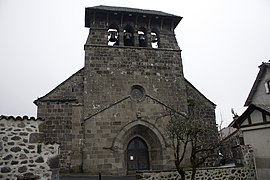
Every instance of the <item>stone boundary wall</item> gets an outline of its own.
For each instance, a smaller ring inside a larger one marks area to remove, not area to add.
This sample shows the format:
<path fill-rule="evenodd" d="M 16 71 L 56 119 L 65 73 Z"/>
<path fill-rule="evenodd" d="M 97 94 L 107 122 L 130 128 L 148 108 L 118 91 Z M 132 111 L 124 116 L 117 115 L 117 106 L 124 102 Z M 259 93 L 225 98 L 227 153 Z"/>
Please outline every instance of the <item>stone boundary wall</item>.
<path fill-rule="evenodd" d="M 52 179 L 56 180 L 59 176 L 59 162 L 58 153 L 59 144 L 51 142 L 47 143 L 42 142 L 42 135 L 39 130 L 43 124 L 43 120 L 40 118 L 35 119 L 34 117 L 29 118 L 26 116 L 22 117 L 4 116 L 0 116 L 0 179 L 6 180 L 17 179 L 44 179 L 48 180 Z"/>
<path fill-rule="evenodd" d="M 253 155 L 253 151 L 251 147 L 249 146 L 241 146 L 241 150 L 243 154 L 243 166 L 241 167 L 221 167 L 205 168 L 201 168 L 197 170 L 196 175 L 196 180 L 250 180 L 256 180 L 256 173 L 254 163 Z M 181 176 L 175 171 L 164 171 L 162 172 L 147 172 L 137 173 L 137 174 L 136 178 L 140 180 L 181 180 Z M 191 171 L 187 169 L 186 174 L 186 180 L 190 180 L 191 178 Z"/>
<path fill-rule="evenodd" d="M 196 173 L 196 180 L 237 180 L 235 179 L 244 180 L 256 180 L 256 175 L 255 170 L 251 170 L 247 168 L 241 167 L 238 167 L 234 168 L 215 168 L 199 169 Z M 141 173 L 137 174 L 136 178 L 140 180 L 181 180 L 181 177 L 177 172 L 173 171 L 170 171 L 166 172 L 146 173 Z M 186 171 L 186 180 L 190 180 L 191 176 L 191 171 Z"/>

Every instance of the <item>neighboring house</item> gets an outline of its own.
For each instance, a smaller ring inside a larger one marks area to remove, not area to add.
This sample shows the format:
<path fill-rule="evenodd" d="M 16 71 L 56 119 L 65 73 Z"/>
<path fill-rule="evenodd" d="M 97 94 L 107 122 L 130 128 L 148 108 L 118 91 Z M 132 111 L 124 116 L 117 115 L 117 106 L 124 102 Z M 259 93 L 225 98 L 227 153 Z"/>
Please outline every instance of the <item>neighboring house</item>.
<path fill-rule="evenodd" d="M 258 179 L 263 180 L 269 179 L 270 175 L 270 63 L 268 62 L 259 66 L 260 70 L 255 81 L 247 99 L 244 106 L 248 106 L 244 113 L 235 120 L 232 124 L 232 126 L 241 130 L 243 134 L 245 144 L 249 144 L 253 147 L 256 166 Z"/>
<path fill-rule="evenodd" d="M 222 160 L 221 159 L 220 165 L 230 164 L 231 166 L 236 165 L 243 165 L 243 158 L 241 153 L 241 149 L 240 145 L 242 145 L 244 144 L 243 140 L 243 136 L 240 130 L 229 125 L 228 127 L 224 128 L 219 131 L 220 138 L 222 142 L 220 149 L 221 156 Z"/>

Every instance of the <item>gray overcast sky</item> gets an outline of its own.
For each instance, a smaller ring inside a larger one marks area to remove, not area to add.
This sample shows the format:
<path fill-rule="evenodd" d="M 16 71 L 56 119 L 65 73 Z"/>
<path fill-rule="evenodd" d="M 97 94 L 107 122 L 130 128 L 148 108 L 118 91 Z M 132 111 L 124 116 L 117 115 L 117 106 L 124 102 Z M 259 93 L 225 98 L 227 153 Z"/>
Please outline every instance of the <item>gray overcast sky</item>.
<path fill-rule="evenodd" d="M 36 98 L 44 95 L 61 83 L 78 70 L 84 66 L 84 52 L 83 47 L 89 31 L 84 25 L 84 8 L 99 5 L 120 6 L 145 9 L 158 10 L 184 17 L 175 30 L 179 46 L 182 50 L 182 55 L 185 77 L 200 91 L 208 98 L 216 104 L 217 123 L 223 120 L 223 126 L 227 125 L 232 121 L 231 107 L 240 115 L 245 109 L 243 105 L 252 86 L 258 72 L 261 62 L 270 60 L 270 0 L 169 0 L 163 1 L 159 0 L 138 0 L 134 1 L 114 0 L 86 0 L 82 1 L 72 0 L 0 0 L 0 109 L 0 114 L 17 116 L 21 115 L 36 116 L 36 106 L 32 103 Z"/>

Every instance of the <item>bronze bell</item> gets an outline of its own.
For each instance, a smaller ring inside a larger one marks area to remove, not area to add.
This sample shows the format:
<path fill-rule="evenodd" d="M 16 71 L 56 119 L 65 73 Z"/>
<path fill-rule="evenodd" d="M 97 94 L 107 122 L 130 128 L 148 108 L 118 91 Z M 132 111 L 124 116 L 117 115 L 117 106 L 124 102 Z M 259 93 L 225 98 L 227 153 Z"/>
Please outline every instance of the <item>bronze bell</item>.
<path fill-rule="evenodd" d="M 125 39 L 127 40 L 131 40 L 132 38 L 132 33 L 128 32 L 126 32 L 125 35 Z"/>
<path fill-rule="evenodd" d="M 110 36 L 109 41 L 112 42 L 116 42 L 117 40 L 117 32 L 115 31 L 109 31 L 109 38 Z"/>
<path fill-rule="evenodd" d="M 156 43 L 154 42 L 158 42 L 158 40 L 157 35 L 152 35 L 151 38 L 151 42 Z"/>
<path fill-rule="evenodd" d="M 144 34 L 139 34 L 139 40 L 141 41 L 145 41 L 145 37 Z"/>

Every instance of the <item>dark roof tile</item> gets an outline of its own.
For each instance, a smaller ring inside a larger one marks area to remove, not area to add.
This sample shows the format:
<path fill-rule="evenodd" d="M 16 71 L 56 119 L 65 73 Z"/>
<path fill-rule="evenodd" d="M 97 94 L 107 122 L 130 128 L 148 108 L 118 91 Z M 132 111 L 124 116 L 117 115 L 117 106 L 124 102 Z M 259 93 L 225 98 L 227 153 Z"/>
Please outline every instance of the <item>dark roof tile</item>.
<path fill-rule="evenodd" d="M 88 7 L 87 9 L 97 10 L 112 11 L 132 13 L 138 13 L 143 14 L 156 15 L 163 16 L 174 17 L 178 17 L 178 16 L 171 14 L 160 11 L 151 10 L 137 9 L 135 8 L 121 7 L 108 6 L 100 5 L 101 6 Z"/>
<path fill-rule="evenodd" d="M 239 128 L 241 125 L 250 115 L 255 109 L 265 113 L 270 116 L 270 106 L 260 105 L 250 104 L 246 110 L 244 111 L 242 115 L 237 118 L 232 122 L 231 121 L 230 126 L 235 128 Z"/>
<path fill-rule="evenodd" d="M 260 69 L 258 74 L 257 75 L 256 80 L 255 80 L 250 92 L 246 101 L 244 105 L 244 106 L 248 106 L 252 103 L 252 99 L 254 95 L 257 90 L 257 88 L 265 72 L 266 68 L 269 68 L 270 67 L 270 63 L 268 62 L 262 62 L 262 63 L 259 67 Z"/>

